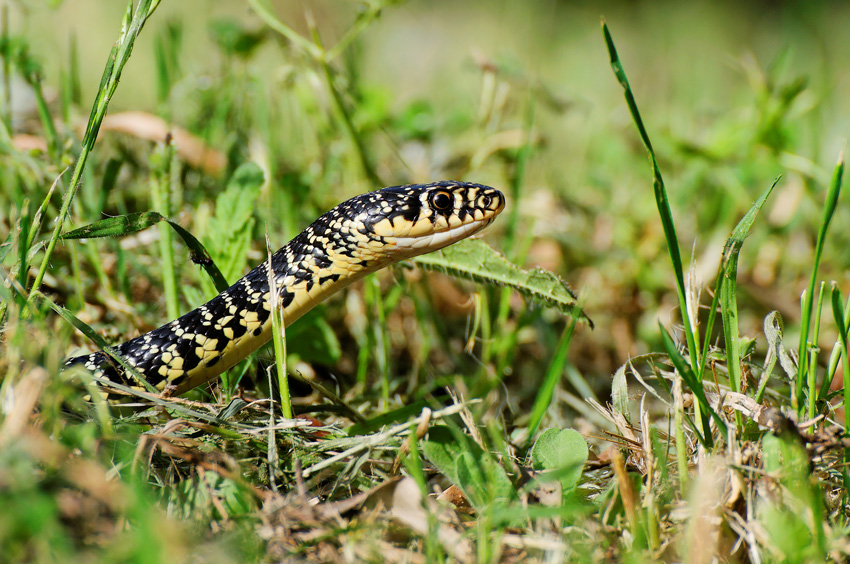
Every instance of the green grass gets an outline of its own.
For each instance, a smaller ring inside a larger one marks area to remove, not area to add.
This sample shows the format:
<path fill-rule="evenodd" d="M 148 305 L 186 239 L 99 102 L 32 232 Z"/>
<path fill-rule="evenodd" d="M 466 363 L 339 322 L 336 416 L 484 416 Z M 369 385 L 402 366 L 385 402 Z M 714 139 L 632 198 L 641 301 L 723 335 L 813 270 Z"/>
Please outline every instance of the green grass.
<path fill-rule="evenodd" d="M 0 106 L 0 320 L 0 561 L 11 562 L 519 561 L 695 561 L 838 562 L 847 560 L 850 369 L 848 362 L 847 210 L 841 193 L 847 109 L 835 87 L 850 76 L 840 38 L 847 9 L 781 5 L 783 19 L 734 17 L 740 6 L 606 6 L 604 34 L 598 34 L 598 10 L 546 2 L 456 5 L 334 2 L 307 15 L 261 0 L 236 13 L 232 6 L 167 2 L 103 8 L 103 27 L 83 27 L 86 10 L 70 4 L 21 12 L 16 4 L 2 5 L 0 28 L 3 87 Z M 483 182 L 506 191 L 510 206 L 483 238 L 372 276 L 317 308 L 212 385 L 174 399 L 130 390 L 132 404 L 108 405 L 86 373 L 59 371 L 68 354 L 124 341 L 203 303 L 340 200 L 383 185 L 444 178 Z M 172 141 L 149 137 L 155 115 L 174 123 Z M 119 130 L 105 116 L 138 109 Z M 53 59 L 52 40 L 68 55 Z"/>

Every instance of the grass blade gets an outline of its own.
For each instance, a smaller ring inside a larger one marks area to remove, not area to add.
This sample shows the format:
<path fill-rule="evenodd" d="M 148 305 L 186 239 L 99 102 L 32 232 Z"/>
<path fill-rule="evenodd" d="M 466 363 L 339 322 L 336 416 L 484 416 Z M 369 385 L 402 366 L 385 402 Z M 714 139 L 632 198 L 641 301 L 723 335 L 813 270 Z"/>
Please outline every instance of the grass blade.
<path fill-rule="evenodd" d="M 6 46 L 6 50 L 3 54 L 2 69 L 2 80 L 0 80 L 0 84 L 2 84 L 2 120 L 6 130 L 11 132 L 12 128 L 11 80 L 11 60 L 8 47 L 10 43 L 9 26 L 9 15 L 8 4 L 2 5 L 2 22 L 0 22 L 0 45 Z"/>
<path fill-rule="evenodd" d="M 697 379 L 690 366 L 681 355 L 671 337 L 660 322 L 659 327 L 665 348 L 674 366 L 693 393 L 701 409 L 700 414 L 702 421 L 702 428 L 705 432 L 704 438 L 706 447 L 711 447 L 713 443 L 708 424 L 708 417 L 712 416 L 722 436 L 726 436 L 726 424 L 709 404 L 702 385 Z"/>
<path fill-rule="evenodd" d="M 755 203 L 737 225 L 727 241 L 724 249 L 721 269 L 722 273 L 721 292 L 720 302 L 726 350 L 727 367 L 729 372 L 730 386 L 733 392 L 740 393 L 742 378 L 740 345 L 739 336 L 737 298 L 737 270 L 739 253 L 754 221 L 760 210 L 778 182 L 778 177 Z M 743 423 L 740 413 L 736 412 L 736 419 L 739 430 Z M 706 333 L 706 339 L 710 338 L 710 334 Z"/>
<path fill-rule="evenodd" d="M 835 282 L 833 282 L 831 296 L 831 301 L 834 319 L 838 328 L 843 372 L 844 416 L 844 430 L 845 437 L 850 431 L 850 386 L 850 358 L 848 358 L 847 325 L 842 307 L 840 290 Z M 850 489 L 850 474 L 847 469 L 850 464 L 850 448 L 844 448 L 843 458 L 844 468 L 842 473 L 844 488 L 844 503 L 846 503 L 847 493 Z"/>
<path fill-rule="evenodd" d="M 46 296 L 39 294 L 39 297 L 43 299 L 58 315 L 81 332 L 88 338 L 97 345 L 100 350 L 109 356 L 112 361 L 121 366 L 124 372 L 150 393 L 155 394 L 159 393 L 140 373 L 116 353 L 111 348 L 102 337 L 89 326 L 66 309 L 56 304 Z"/>
<path fill-rule="evenodd" d="M 543 382 L 533 405 L 528 426 L 528 435 L 527 440 L 530 445 L 545 413 L 551 404 L 554 394 L 555 388 L 563 373 L 566 365 L 568 353 L 577 320 L 573 318 L 568 321 L 557 347 L 555 355 L 548 367 Z"/>
<path fill-rule="evenodd" d="M 27 46 L 22 45 L 17 54 L 17 66 L 26 83 L 31 87 L 36 104 L 37 112 L 42 125 L 50 158 L 58 164 L 60 160 L 60 148 L 61 144 L 54 120 L 49 110 L 42 88 L 43 70 L 38 62 L 30 55 Z"/>
<path fill-rule="evenodd" d="M 294 45 L 298 47 L 308 54 L 313 58 L 317 60 L 321 57 L 321 50 L 315 45 L 291 28 L 279 20 L 273 12 L 273 8 L 269 4 L 269 0 L 249 0 L 248 3 L 254 11 L 270 28 L 279 33 Z"/>
<path fill-rule="evenodd" d="M 119 237 L 131 234 L 148 228 L 166 219 L 157 212 L 138 212 L 104 219 L 65 233 L 61 235 L 60 239 L 73 239 L 115 237 Z"/>
<path fill-rule="evenodd" d="M 174 162 L 174 146 L 169 136 L 165 143 L 157 148 L 150 161 L 152 171 L 150 183 L 151 187 L 151 206 L 166 217 L 171 216 L 171 173 Z M 177 279 L 172 240 L 172 234 L 167 225 L 160 223 L 158 227 L 159 237 L 158 241 L 160 254 L 162 279 L 167 315 L 171 320 L 179 317 L 179 302 L 177 292 Z"/>
<path fill-rule="evenodd" d="M 697 337 L 697 328 L 692 326 L 686 297 L 682 261 L 677 236 L 669 203 L 662 177 L 653 148 L 639 113 L 636 102 L 606 23 L 602 21 L 602 30 L 610 57 L 610 63 L 614 73 L 624 90 L 624 95 L 632 117 L 649 157 L 653 174 L 653 186 L 657 205 L 675 277 L 682 320 L 689 353 L 694 361 L 694 365 L 700 365 L 700 350 L 696 347 Z"/>
<path fill-rule="evenodd" d="M 372 308 L 376 320 L 372 327 L 372 342 L 376 366 L 381 378 L 381 397 L 388 406 L 390 395 L 390 371 L 389 348 L 389 338 L 386 328 L 386 309 L 380 286 L 379 278 L 372 275 L 365 285 L 364 294 L 364 302 Z"/>
<path fill-rule="evenodd" d="M 813 299 L 819 264 L 821 258 L 827 232 L 840 194 L 844 165 L 844 150 L 842 149 L 833 172 L 824 207 L 823 215 L 817 237 L 811 274 L 807 290 L 803 299 L 799 352 L 799 359 L 797 376 L 795 384 L 795 394 L 796 407 L 801 415 L 804 406 L 802 399 L 804 380 L 810 379 L 814 380 L 817 376 L 807 370 L 809 354 L 815 354 L 815 351 L 809 351 L 809 338 Z M 808 389 L 813 390 L 815 386 L 814 382 L 810 382 Z M 810 403 L 816 402 L 816 398 L 809 398 Z"/>
<path fill-rule="evenodd" d="M 272 256 L 273 252 L 268 235 L 266 241 L 268 257 L 267 262 L 267 271 L 269 279 L 273 339 L 274 356 L 281 402 L 281 408 L 282 416 L 286 419 L 292 419 L 293 417 L 286 363 L 286 349 L 285 326 L 279 295 L 280 289 L 277 283 L 272 263 Z"/>
<path fill-rule="evenodd" d="M 848 357 L 847 331 L 848 329 L 842 306 L 840 290 L 835 282 L 832 283 L 831 302 L 834 319 L 838 328 L 839 338 L 841 349 L 843 369 L 844 389 L 844 416 L 845 434 L 850 431 L 850 409 L 846 406 L 850 406 L 850 360 Z"/>

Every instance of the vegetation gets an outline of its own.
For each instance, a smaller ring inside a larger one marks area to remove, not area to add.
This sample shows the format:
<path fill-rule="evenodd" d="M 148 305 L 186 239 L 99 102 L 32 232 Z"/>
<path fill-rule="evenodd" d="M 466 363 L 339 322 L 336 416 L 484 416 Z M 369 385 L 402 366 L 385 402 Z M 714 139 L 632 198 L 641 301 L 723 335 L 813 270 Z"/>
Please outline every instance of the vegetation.
<path fill-rule="evenodd" d="M 848 118 L 839 87 L 847 80 L 846 5 L 782 4 L 766 15 L 761 7 L 608 5 L 600 34 L 597 11 L 551 3 L 456 3 L 328 2 L 299 13 L 259 0 L 238 7 L 139 0 L 124 7 L 104 5 L 102 30 L 79 5 L 0 4 L 0 273 L 0 562 L 368 562 L 669 561 L 838 562 L 848 560 L 849 324 L 842 139 Z M 505 190 L 510 206 L 479 240 L 371 276 L 312 312 L 210 386 L 177 399 L 125 388 L 129 401 L 107 404 L 89 375 L 59 369 L 69 354 L 127 340 L 201 304 L 266 256 L 314 218 L 346 197 L 382 186 L 449 178 L 480 182 Z"/>

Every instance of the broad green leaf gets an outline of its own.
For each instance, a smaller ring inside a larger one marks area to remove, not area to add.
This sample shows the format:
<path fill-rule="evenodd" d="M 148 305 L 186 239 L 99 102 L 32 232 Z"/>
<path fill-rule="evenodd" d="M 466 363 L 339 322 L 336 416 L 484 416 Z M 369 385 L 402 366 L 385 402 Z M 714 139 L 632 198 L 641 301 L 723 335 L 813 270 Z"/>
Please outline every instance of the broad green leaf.
<path fill-rule="evenodd" d="M 215 472 L 205 472 L 204 478 L 218 495 L 222 502 L 221 506 L 228 512 L 228 516 L 238 517 L 241 516 L 248 516 L 256 508 L 255 497 L 248 487 L 240 484 L 232 479 L 224 477 Z"/>
<path fill-rule="evenodd" d="M 494 458 L 486 454 L 467 451 L 460 454 L 455 463 L 455 469 L 457 477 L 457 484 L 469 500 L 471 505 L 479 511 L 507 502 L 515 497 L 513 486 L 505 471 Z"/>
<path fill-rule="evenodd" d="M 572 429 L 547 429 L 537 440 L 531 450 L 532 467 L 538 470 L 548 470 L 569 469 L 567 474 L 561 477 L 562 488 L 565 492 L 574 488 L 580 479 L 582 471 L 588 457 L 588 450 L 586 442 L 580 433 Z"/>
<path fill-rule="evenodd" d="M 538 268 L 527 271 L 520 268 L 509 261 L 502 255 L 481 240 L 475 239 L 467 239 L 436 252 L 420 256 L 412 259 L 415 263 L 429 270 L 444 272 L 456 277 L 473 281 L 511 287 L 530 300 L 555 308 L 564 313 L 586 322 L 593 328 L 593 323 L 578 306 L 576 296 L 562 280 L 554 273 Z"/>
<path fill-rule="evenodd" d="M 463 451 L 460 448 L 454 436 L 449 428 L 445 426 L 435 426 L 429 429 L 428 435 L 428 439 L 422 442 L 422 451 L 425 456 L 437 469 L 441 473 L 447 477 L 453 483 L 457 484 L 457 477 L 455 467 L 455 461 Z"/>
<path fill-rule="evenodd" d="M 184 480 L 169 492 L 171 505 L 183 518 L 195 518 L 212 514 L 220 518 L 238 517 L 248 514 L 255 506 L 249 490 L 231 479 L 223 477 L 215 472 L 206 472 L 191 479 Z"/>
<path fill-rule="evenodd" d="M 342 353 L 340 344 L 335 332 L 324 316 L 324 308 L 315 308 L 286 330 L 287 347 L 308 363 L 335 364 L 340 358 Z"/>
<path fill-rule="evenodd" d="M 549 506 L 533 504 L 513 503 L 497 508 L 489 514 L 493 522 L 510 523 L 521 523 L 526 520 L 547 519 L 559 517 L 565 520 L 573 520 L 580 516 L 591 514 L 590 503 L 584 499 L 573 496 L 569 503 L 553 506 Z"/>
<path fill-rule="evenodd" d="M 210 219 L 206 240 L 216 263 L 220 265 L 225 280 L 235 280 L 245 272 L 247 254 L 253 234 L 255 203 L 264 182 L 264 173 L 256 163 L 248 162 L 237 168 L 224 191 L 219 194 L 216 200 L 215 215 Z"/>
<path fill-rule="evenodd" d="M 422 442 L 422 451 L 426 458 L 455 485 L 459 487 L 476 510 L 481 510 L 493 504 L 516 498 L 513 486 L 504 469 L 495 459 L 471 440 L 463 440 L 447 426 L 435 426 L 429 430 L 428 439 Z"/>
<path fill-rule="evenodd" d="M 778 435 L 768 434 L 762 439 L 763 467 L 770 477 L 780 483 L 787 494 L 762 499 L 756 512 L 772 543 L 785 554 L 784 562 L 826 562 L 826 545 L 823 532 L 823 500 L 820 488 L 810 477 L 809 459 L 798 437 L 791 433 Z"/>
<path fill-rule="evenodd" d="M 777 504 L 764 502 L 760 504 L 759 522 L 764 531 L 766 539 L 777 553 L 774 561 L 797 563 L 813 562 L 818 561 L 813 554 L 806 554 L 813 552 L 813 540 L 812 535 L 801 516 Z M 827 562 L 826 558 L 819 561 Z"/>
<path fill-rule="evenodd" d="M 264 182 L 264 172 L 256 163 L 247 162 L 237 168 L 228 182 L 226 189 L 216 198 L 216 217 L 234 226 L 240 226 L 252 218 L 255 208 L 255 201 Z"/>
<path fill-rule="evenodd" d="M 808 461 L 804 454 L 792 438 L 770 434 L 765 434 L 762 440 L 762 455 L 765 472 L 781 481 L 787 486 L 798 485 L 794 481 L 800 481 L 799 473 L 804 475 L 803 482 L 808 472 Z"/>

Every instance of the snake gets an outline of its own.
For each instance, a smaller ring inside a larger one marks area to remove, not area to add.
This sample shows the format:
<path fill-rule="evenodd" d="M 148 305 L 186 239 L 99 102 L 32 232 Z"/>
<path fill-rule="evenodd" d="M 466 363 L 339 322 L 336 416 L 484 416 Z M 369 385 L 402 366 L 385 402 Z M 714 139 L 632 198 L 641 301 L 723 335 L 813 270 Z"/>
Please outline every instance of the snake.
<path fill-rule="evenodd" d="M 272 309 L 281 307 L 284 326 L 288 326 L 325 299 L 365 276 L 397 262 L 440 249 L 473 235 L 489 225 L 505 207 L 505 197 L 499 190 L 480 184 L 455 181 L 439 182 L 393 186 L 355 196 L 323 214 L 286 244 L 228 288 L 203 305 L 156 329 L 110 348 L 124 363 L 117 363 L 104 350 L 67 359 L 65 367 L 80 365 L 98 377 L 137 389 L 144 389 L 132 374 L 121 365 L 125 363 L 165 397 L 179 395 L 210 381 L 245 358 L 272 338 Z"/>

